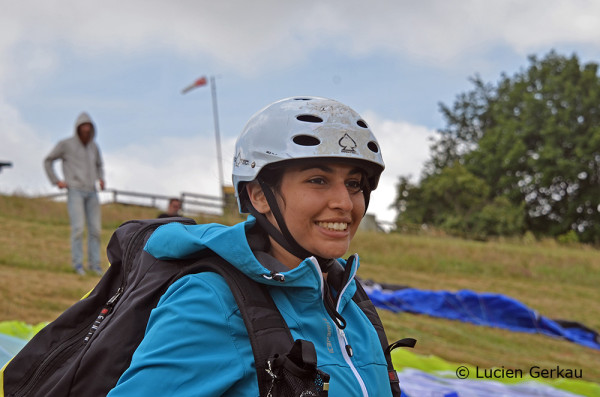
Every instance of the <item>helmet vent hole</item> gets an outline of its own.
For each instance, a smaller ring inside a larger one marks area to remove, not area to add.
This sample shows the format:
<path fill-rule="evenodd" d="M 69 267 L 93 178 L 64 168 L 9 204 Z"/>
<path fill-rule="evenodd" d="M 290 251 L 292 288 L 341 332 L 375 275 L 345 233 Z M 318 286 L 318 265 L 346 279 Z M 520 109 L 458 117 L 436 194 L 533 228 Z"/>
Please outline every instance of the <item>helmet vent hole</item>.
<path fill-rule="evenodd" d="M 363 128 L 368 128 L 367 124 L 362 119 L 357 121 L 357 125 L 358 125 Z"/>
<path fill-rule="evenodd" d="M 300 121 L 314 123 L 319 123 L 323 122 L 323 119 L 320 117 L 312 115 L 300 115 L 295 118 Z"/>
<path fill-rule="evenodd" d="M 301 97 L 297 98 L 294 98 L 294 100 L 301 101 L 308 101 L 312 99 L 310 98 L 306 98 Z"/>
<path fill-rule="evenodd" d="M 293 138 L 293 142 L 301 146 L 316 146 L 320 144 L 321 142 L 319 139 L 313 136 L 305 135 L 298 135 Z"/>
<path fill-rule="evenodd" d="M 379 152 L 379 148 L 377 144 L 373 141 L 370 141 L 367 145 L 367 146 L 372 152 L 377 153 Z"/>

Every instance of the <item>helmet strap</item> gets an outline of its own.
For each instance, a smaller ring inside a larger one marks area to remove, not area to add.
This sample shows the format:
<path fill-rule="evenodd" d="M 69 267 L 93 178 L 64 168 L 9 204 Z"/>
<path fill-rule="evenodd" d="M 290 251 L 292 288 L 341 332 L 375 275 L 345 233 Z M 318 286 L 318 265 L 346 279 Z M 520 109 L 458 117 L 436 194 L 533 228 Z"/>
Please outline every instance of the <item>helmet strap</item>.
<path fill-rule="evenodd" d="M 259 212 L 251 205 L 248 206 L 248 211 L 256 218 L 257 222 L 268 235 L 269 235 L 280 245 L 287 251 L 299 257 L 297 254 L 293 253 L 293 249 L 286 240 L 279 230 L 267 219 L 265 215 Z"/>
<path fill-rule="evenodd" d="M 279 207 L 275 196 L 270 186 L 260 178 L 257 178 L 272 213 L 279 227 L 279 230 L 268 220 L 264 214 L 260 213 L 251 205 L 249 209 L 251 213 L 264 230 L 280 245 L 287 251 L 298 258 L 303 259 L 313 256 L 317 259 L 322 269 L 327 260 L 311 253 L 300 245 L 291 234 L 287 226 Z"/>
<path fill-rule="evenodd" d="M 257 211 L 253 205 L 249 205 L 249 210 L 256 219 L 259 224 L 271 237 L 285 249 L 293 255 L 301 259 L 307 258 L 313 256 L 317 259 L 320 268 L 323 273 L 329 272 L 335 263 L 337 263 L 335 259 L 326 259 L 312 254 L 301 246 L 293 237 L 289 231 L 280 210 L 274 194 L 270 186 L 260 178 L 257 178 L 262 190 L 279 227 L 279 230 L 267 219 L 265 215 Z M 340 313 L 338 313 L 336 308 L 340 295 L 339 291 L 334 301 L 331 296 L 331 292 L 325 278 L 324 281 L 324 306 L 338 328 L 343 329 L 346 327 L 346 322 Z M 354 256 L 349 258 L 344 274 L 343 286 L 347 283 L 350 274 L 351 266 Z"/>

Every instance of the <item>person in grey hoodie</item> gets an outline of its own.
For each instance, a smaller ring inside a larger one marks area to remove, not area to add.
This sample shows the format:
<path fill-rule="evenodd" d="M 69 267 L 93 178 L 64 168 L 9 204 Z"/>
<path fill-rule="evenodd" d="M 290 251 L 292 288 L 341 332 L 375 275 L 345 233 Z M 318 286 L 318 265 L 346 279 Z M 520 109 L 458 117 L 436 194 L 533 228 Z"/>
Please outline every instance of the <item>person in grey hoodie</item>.
<path fill-rule="evenodd" d="M 44 164 L 45 170 L 51 183 L 62 189 L 67 189 L 68 205 L 68 211 L 70 219 L 72 264 L 76 272 L 81 275 L 85 274 L 83 266 L 83 237 L 85 224 L 87 224 L 88 232 L 88 267 L 95 273 L 102 274 L 102 269 L 100 265 L 100 248 L 101 220 L 100 205 L 96 187 L 97 180 L 101 191 L 105 187 L 102 157 L 99 149 L 94 140 L 96 133 L 96 127 L 87 113 L 83 112 L 76 119 L 74 136 L 60 141 L 45 159 Z M 55 172 L 53 164 L 58 159 L 62 160 L 62 171 L 65 179 L 60 179 Z"/>

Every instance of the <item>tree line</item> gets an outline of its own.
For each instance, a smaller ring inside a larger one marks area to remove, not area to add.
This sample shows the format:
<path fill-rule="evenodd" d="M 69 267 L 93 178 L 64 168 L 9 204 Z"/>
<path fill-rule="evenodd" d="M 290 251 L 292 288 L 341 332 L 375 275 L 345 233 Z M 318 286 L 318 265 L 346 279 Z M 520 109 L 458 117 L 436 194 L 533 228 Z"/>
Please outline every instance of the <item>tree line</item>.
<path fill-rule="evenodd" d="M 401 176 L 397 185 L 397 196 L 393 205 L 398 211 L 397 224 L 399 231 L 415 225 L 427 225 L 442 229 L 452 234 L 470 238 L 485 239 L 491 236 L 516 236 L 529 231 L 539 237 L 548 237 L 600 244 L 600 81 L 597 62 L 581 63 L 576 54 L 566 57 L 551 51 L 541 59 L 529 55 L 529 66 L 510 77 L 503 73 L 497 83 L 484 82 L 478 75 L 470 79 L 473 87 L 470 91 L 459 94 L 452 105 L 439 104 L 446 125 L 438 131 L 419 182 L 412 184 L 406 176 Z"/>

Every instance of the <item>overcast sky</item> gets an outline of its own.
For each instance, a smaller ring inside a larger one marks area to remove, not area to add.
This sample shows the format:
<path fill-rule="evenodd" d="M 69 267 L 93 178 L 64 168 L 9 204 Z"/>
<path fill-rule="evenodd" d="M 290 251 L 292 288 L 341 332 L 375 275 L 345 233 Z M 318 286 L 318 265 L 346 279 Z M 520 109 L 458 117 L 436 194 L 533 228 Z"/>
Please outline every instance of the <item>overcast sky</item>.
<path fill-rule="evenodd" d="M 545 56 L 552 48 L 562 55 L 577 54 L 583 62 L 600 62 L 600 1 L 466 1 L 339 0 L 321 1 L 165 1 L 145 0 L 115 1 L 48 0 L 36 3 L 0 0 L 0 160 L 14 163 L 0 173 L 0 192 L 35 194 L 58 192 L 47 180 L 42 167 L 43 159 L 57 141 L 73 134 L 73 123 L 80 111 L 88 111 L 97 124 L 97 141 L 103 153 L 108 188 L 171 195 L 189 192 L 217 195 L 219 181 L 210 87 L 204 86 L 182 95 L 180 90 L 201 76 L 215 76 L 225 178 L 229 184 L 234 141 L 251 114 L 277 99 L 299 95 L 314 95 L 336 99 L 351 106 L 365 118 L 380 141 L 387 167 L 369 208 L 380 220 L 393 220 L 395 213 L 387 209 L 395 197 L 395 184 L 399 175 L 410 175 L 416 181 L 429 154 L 430 139 L 443 124 L 438 103 L 451 104 L 457 95 L 472 88 L 468 79 L 476 74 L 494 83 L 503 71 L 510 75 L 528 66 L 527 55 Z"/>

